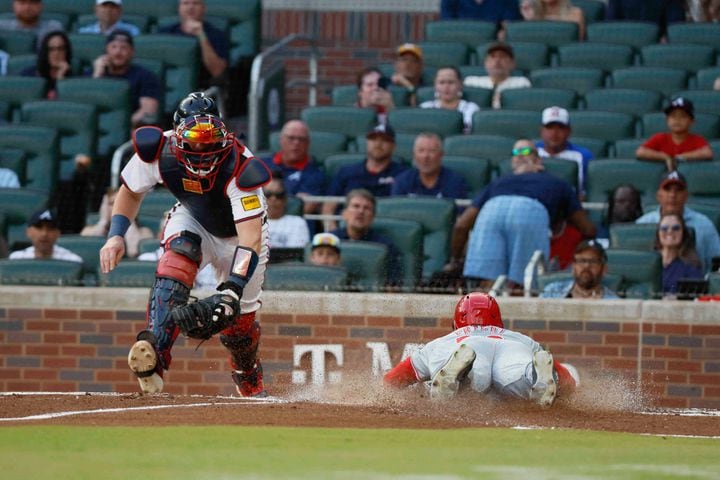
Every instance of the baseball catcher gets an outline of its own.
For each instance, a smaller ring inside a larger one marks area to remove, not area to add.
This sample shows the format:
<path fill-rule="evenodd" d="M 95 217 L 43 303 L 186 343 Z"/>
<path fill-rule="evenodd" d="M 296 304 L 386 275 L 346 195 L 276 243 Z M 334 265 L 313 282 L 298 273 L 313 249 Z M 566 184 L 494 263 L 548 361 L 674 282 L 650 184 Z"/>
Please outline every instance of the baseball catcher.
<path fill-rule="evenodd" d="M 389 371 L 384 378 L 385 384 L 394 387 L 404 387 L 417 382 L 430 380 L 430 398 L 434 400 L 446 400 L 455 396 L 463 380 L 467 378 L 472 389 L 482 394 L 494 391 L 503 395 L 532 401 L 544 406 L 552 405 L 559 388 L 576 387 L 579 383 L 578 371 L 571 365 L 554 362 L 552 355 L 530 338 L 520 333 L 504 329 L 499 307 L 495 299 L 487 294 L 475 292 L 462 297 L 456 306 L 453 324 L 454 331 L 443 337 L 433 340 Z"/>
<path fill-rule="evenodd" d="M 162 183 L 179 201 L 169 213 L 162 240 L 164 252 L 159 260 L 147 308 L 147 328 L 139 333 L 128 355 L 128 365 L 137 377 L 142 393 L 157 393 L 163 390 L 163 372 L 170 368 L 172 346 L 180 332 L 192 338 L 205 340 L 220 332 L 220 341 L 229 350 L 233 381 L 240 396 L 265 396 L 261 364 L 256 355 L 260 337 L 260 327 L 254 316 L 260 305 L 260 296 L 268 254 L 266 203 L 261 187 L 272 178 L 266 167 L 228 131 L 213 100 L 200 93 L 192 93 L 181 101 L 173 117 L 173 129 L 165 132 L 155 127 L 140 127 L 132 133 L 135 153 L 121 173 L 122 184 L 115 202 L 107 241 L 100 251 L 101 269 L 106 273 L 115 268 L 125 252 L 124 236 L 132 219 L 136 216 L 145 193 Z M 218 278 L 218 293 L 195 302 L 188 303 L 197 272 L 210 262 L 223 278 Z"/>

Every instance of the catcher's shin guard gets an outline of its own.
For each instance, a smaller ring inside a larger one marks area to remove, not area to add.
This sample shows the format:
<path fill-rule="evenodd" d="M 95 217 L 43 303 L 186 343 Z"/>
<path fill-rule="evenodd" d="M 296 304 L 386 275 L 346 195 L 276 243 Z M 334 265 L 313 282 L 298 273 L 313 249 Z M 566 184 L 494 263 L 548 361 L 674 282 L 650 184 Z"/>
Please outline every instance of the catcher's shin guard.
<path fill-rule="evenodd" d="M 262 365 L 256 355 L 258 349 L 261 330 L 259 323 L 255 319 L 255 312 L 242 314 L 237 317 L 234 325 L 222 331 L 220 340 L 230 353 L 230 363 L 233 370 L 232 378 L 240 395 L 246 397 L 262 397 L 268 394 L 264 391 Z"/>

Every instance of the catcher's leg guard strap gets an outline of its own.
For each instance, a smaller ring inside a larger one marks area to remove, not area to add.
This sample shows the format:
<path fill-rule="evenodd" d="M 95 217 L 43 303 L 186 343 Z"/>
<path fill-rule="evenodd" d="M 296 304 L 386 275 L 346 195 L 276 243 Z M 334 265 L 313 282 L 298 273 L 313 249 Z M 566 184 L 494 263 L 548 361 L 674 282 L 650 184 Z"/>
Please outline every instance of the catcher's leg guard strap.
<path fill-rule="evenodd" d="M 228 350 L 231 356 L 231 365 L 234 370 L 249 370 L 254 367 L 261 334 L 261 329 L 259 324 L 255 319 L 255 312 L 243 314 L 238 317 L 234 325 L 222 331 L 220 338 L 221 342 Z"/>
<path fill-rule="evenodd" d="M 165 251 L 159 260 L 156 275 L 158 277 L 163 277 L 173 279 L 183 283 L 187 288 L 192 288 L 202 258 L 202 254 L 200 246 L 201 242 L 201 238 L 195 233 L 187 231 L 182 231 L 179 236 L 170 239 L 166 246 Z"/>

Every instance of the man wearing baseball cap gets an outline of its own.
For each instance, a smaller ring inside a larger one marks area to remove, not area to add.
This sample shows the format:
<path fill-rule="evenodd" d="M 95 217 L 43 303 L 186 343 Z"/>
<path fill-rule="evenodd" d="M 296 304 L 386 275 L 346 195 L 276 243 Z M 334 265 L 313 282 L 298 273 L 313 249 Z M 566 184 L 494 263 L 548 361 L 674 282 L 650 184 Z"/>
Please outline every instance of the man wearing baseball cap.
<path fill-rule="evenodd" d="M 489 45 L 486 51 L 484 62 L 484 67 L 487 73 L 485 76 L 467 76 L 464 80 L 465 86 L 489 89 L 494 90 L 492 104 L 493 108 L 497 109 L 501 108 L 501 92 L 508 89 L 525 88 L 531 87 L 530 80 L 523 76 L 511 76 L 516 66 L 513 49 L 510 45 L 502 42 L 496 42 Z"/>
<path fill-rule="evenodd" d="M 134 36 L 140 34 L 139 27 L 121 20 L 122 14 L 122 0 L 96 0 L 95 5 L 95 13 L 97 21 L 91 24 L 81 27 L 77 32 L 84 34 L 103 34 L 107 35 L 116 30 L 123 30 Z"/>
<path fill-rule="evenodd" d="M 54 213 L 48 209 L 43 209 L 33 213 L 29 218 L 26 230 L 26 235 L 31 240 L 32 245 L 26 249 L 12 252 L 8 258 L 12 260 L 19 259 L 48 259 L 63 260 L 82 263 L 82 258 L 78 255 L 62 247 L 57 246 L 56 243 L 60 235 L 60 230 Z"/>
<path fill-rule="evenodd" d="M 571 161 L 576 163 L 578 167 L 578 194 L 582 200 L 585 194 L 588 163 L 593 159 L 593 155 L 588 149 L 570 142 L 569 138 L 572 132 L 569 113 L 566 109 L 556 106 L 551 106 L 542 111 L 542 126 L 540 132 L 541 140 L 537 144 L 539 155 L 544 158 L 552 157 Z"/>
<path fill-rule="evenodd" d="M 548 298 L 602 299 L 618 299 L 617 294 L 601 283 L 608 269 L 606 252 L 599 241 L 593 239 L 583 241 L 575 248 L 572 267 L 572 279 L 550 283 L 543 290 L 539 297 Z"/>
<path fill-rule="evenodd" d="M 678 171 L 672 171 L 662 174 L 656 196 L 659 207 L 645 214 L 635 221 L 638 223 L 648 223 L 659 224 L 661 216 L 669 214 L 676 214 L 683 217 L 686 225 L 693 228 L 695 233 L 695 245 L 698 255 L 703 263 L 704 271 L 710 271 L 713 257 L 720 257 L 720 237 L 714 224 L 707 216 L 686 206 L 687 201 L 689 196 L 687 182 L 684 176 Z"/>
<path fill-rule="evenodd" d="M 415 95 L 417 88 L 423 86 L 423 54 L 422 50 L 418 45 L 411 43 L 406 43 L 399 46 L 396 51 L 396 59 L 394 65 L 395 70 L 391 78 L 393 84 L 406 88 L 410 95 L 410 105 L 415 106 Z"/>
<path fill-rule="evenodd" d="M 334 234 L 325 232 L 314 235 L 311 244 L 311 248 L 310 263 L 322 266 L 336 266 L 340 265 L 341 257 L 341 240 Z"/>
<path fill-rule="evenodd" d="M 42 0 L 13 0 L 12 5 L 14 16 L 0 19 L 0 31 L 22 31 L 34 33 L 36 38 L 35 47 L 39 49 L 43 39 L 50 32 L 64 30 L 62 23 L 54 19 L 42 19 L 43 5 Z"/>
<path fill-rule="evenodd" d="M 681 161 L 711 160 L 713 156 L 712 150 L 705 138 L 689 131 L 694 123 L 694 105 L 690 100 L 683 97 L 677 97 L 671 101 L 664 111 L 666 115 L 666 120 L 669 131 L 657 133 L 652 136 L 636 149 L 636 155 L 637 159 L 665 162 L 668 171 L 675 170 Z"/>

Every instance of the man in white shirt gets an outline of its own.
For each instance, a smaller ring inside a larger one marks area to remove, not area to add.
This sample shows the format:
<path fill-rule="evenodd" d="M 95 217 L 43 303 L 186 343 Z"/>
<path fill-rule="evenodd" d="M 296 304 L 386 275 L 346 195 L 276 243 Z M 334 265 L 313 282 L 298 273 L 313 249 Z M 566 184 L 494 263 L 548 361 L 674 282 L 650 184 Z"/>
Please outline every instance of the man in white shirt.
<path fill-rule="evenodd" d="M 302 248 L 309 242 L 310 238 L 309 229 L 306 221 L 303 217 L 295 215 L 290 215 L 286 213 L 287 201 L 287 192 L 284 187 L 284 183 L 281 176 L 276 176 L 263 188 L 267 202 L 267 208 L 270 248 Z"/>
<path fill-rule="evenodd" d="M 138 27 L 134 25 L 121 20 L 122 14 L 122 0 L 96 0 L 95 5 L 95 13 L 97 21 L 91 24 L 81 27 L 78 32 L 84 34 L 102 34 L 107 35 L 117 29 L 126 31 L 133 36 L 140 34 Z"/>
<path fill-rule="evenodd" d="M 497 109 L 501 108 L 501 92 L 506 89 L 525 88 L 531 87 L 530 80 L 523 76 L 510 76 L 516 67 L 514 56 L 514 51 L 510 45 L 502 42 L 497 42 L 492 44 L 487 48 L 484 62 L 484 66 L 487 73 L 487 76 L 469 76 L 464 79 L 464 86 L 492 89 L 494 91 L 493 95 L 492 104 L 493 108 Z"/>
<path fill-rule="evenodd" d="M 0 168 L 0 188 L 20 188 L 20 183 L 17 174 L 13 170 L 6 168 Z"/>
<path fill-rule="evenodd" d="M 78 255 L 62 247 L 57 246 L 56 243 L 60 235 L 60 231 L 54 214 L 48 209 L 36 211 L 29 219 L 26 233 L 33 245 L 23 250 L 12 252 L 9 257 L 10 260 L 21 259 L 49 259 L 62 260 L 82 263 L 82 258 Z"/>

